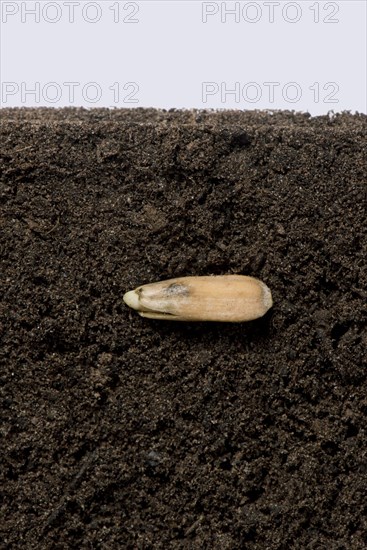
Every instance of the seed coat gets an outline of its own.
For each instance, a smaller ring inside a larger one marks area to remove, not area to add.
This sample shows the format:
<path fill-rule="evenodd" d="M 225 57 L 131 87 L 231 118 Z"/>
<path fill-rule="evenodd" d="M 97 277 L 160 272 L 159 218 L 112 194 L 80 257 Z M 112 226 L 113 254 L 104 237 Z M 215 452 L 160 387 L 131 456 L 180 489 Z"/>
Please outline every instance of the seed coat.
<path fill-rule="evenodd" d="M 221 276 L 212 276 L 184 277 L 143 285 L 132 291 L 125 293 L 123 297 L 124 302 L 142 316 L 151 319 L 181 321 L 204 321 L 237 322 L 249 321 L 262 317 L 273 305 L 271 291 L 263 282 L 253 277 L 241 275 L 225 275 Z"/>

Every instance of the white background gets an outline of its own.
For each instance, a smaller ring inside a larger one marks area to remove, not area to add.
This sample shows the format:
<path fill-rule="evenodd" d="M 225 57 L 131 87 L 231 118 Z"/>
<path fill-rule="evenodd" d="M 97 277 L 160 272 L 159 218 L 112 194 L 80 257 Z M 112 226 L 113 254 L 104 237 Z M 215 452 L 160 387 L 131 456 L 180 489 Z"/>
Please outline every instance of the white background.
<path fill-rule="evenodd" d="M 346 110 L 367 113 L 367 52 L 366 32 L 367 4 L 364 0 L 312 1 L 264 0 L 237 2 L 218 2 L 151 0 L 129 2 L 115 0 L 83 1 L 1 1 L 1 42 L 1 106 L 49 106 L 118 107 L 284 109 L 309 112 L 313 115 Z"/>

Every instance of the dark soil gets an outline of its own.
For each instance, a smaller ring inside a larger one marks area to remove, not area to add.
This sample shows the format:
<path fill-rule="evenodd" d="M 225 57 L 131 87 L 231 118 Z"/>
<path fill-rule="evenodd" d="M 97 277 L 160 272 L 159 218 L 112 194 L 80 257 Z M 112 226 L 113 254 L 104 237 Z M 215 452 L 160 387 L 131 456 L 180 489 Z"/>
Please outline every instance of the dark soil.
<path fill-rule="evenodd" d="M 313 118 L 306 114 L 250 112 L 165 112 L 150 110 L 3 110 L 1 114 L 0 176 L 1 344 L 0 547 L 14 549 L 310 549 L 365 549 L 367 545 L 367 396 L 366 325 L 367 270 L 366 185 L 367 116 L 346 114 Z M 144 320 L 122 303 L 123 293 L 145 283 L 177 276 L 244 273 L 264 280 L 272 290 L 275 306 L 264 318 L 247 324 L 175 323 Z"/>

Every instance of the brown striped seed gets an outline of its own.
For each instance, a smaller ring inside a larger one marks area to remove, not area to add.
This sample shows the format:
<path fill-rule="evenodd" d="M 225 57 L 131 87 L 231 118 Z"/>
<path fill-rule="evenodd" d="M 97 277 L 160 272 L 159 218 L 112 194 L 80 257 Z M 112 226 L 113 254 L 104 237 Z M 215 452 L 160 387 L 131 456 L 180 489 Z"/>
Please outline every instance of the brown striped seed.
<path fill-rule="evenodd" d="M 263 316 L 273 305 L 271 290 L 261 281 L 252 277 L 240 275 L 224 275 L 222 276 L 214 276 L 182 277 L 144 285 L 124 294 L 123 299 L 126 304 L 135 310 L 143 317 L 162 320 L 189 321 L 207 321 L 240 322 L 253 320 Z"/>

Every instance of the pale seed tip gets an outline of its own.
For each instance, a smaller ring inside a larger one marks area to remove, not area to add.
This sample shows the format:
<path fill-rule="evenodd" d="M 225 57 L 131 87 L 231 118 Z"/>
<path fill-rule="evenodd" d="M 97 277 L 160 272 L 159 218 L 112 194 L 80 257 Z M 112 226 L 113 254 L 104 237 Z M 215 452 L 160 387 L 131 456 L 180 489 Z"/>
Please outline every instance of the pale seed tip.
<path fill-rule="evenodd" d="M 267 285 L 265 283 L 261 282 L 262 283 L 263 291 L 263 300 L 264 306 L 266 309 L 267 312 L 273 305 L 273 301 L 271 292 Z"/>
<path fill-rule="evenodd" d="M 131 291 L 129 291 L 125 293 L 123 297 L 123 301 L 130 307 L 135 310 L 139 310 L 140 305 L 139 304 L 139 297 L 135 290 Z"/>

